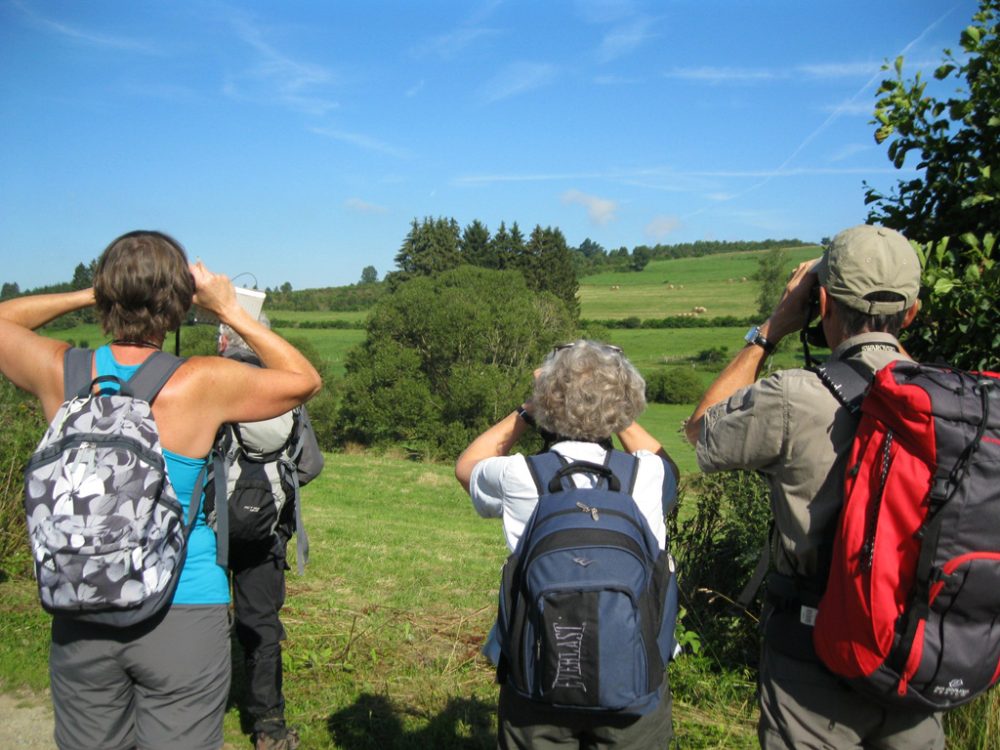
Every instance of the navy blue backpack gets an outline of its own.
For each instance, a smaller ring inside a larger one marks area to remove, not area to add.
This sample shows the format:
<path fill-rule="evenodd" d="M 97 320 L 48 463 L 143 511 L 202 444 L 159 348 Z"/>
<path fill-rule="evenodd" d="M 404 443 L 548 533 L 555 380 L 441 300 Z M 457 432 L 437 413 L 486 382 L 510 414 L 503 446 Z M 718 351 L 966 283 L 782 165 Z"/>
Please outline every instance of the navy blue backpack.
<path fill-rule="evenodd" d="M 604 465 L 565 459 L 553 451 L 526 458 L 538 489 L 539 501 L 517 546 L 504 565 L 500 591 L 497 634 L 501 652 L 497 679 L 528 699 L 560 708 L 638 716 L 653 710 L 662 694 L 666 665 L 674 649 L 674 629 L 678 605 L 673 559 L 660 546 L 632 497 L 639 460 L 622 451 L 609 451 Z M 581 472 L 598 478 L 595 487 L 577 488 L 571 477 Z"/>

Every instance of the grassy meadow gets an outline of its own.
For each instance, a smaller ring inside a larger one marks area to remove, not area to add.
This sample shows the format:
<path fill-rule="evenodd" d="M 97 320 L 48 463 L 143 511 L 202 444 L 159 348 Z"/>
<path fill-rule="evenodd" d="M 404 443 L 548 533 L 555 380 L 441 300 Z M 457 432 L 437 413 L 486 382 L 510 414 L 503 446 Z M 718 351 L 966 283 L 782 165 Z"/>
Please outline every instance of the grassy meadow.
<path fill-rule="evenodd" d="M 492 668 L 478 651 L 494 619 L 500 568 L 506 555 L 499 520 L 479 519 L 448 466 L 417 463 L 389 456 L 330 454 L 323 474 L 303 490 L 303 512 L 310 539 L 310 563 L 303 577 L 289 573 L 287 603 L 282 615 L 288 635 L 284 654 L 287 719 L 301 729 L 304 747 L 362 750 L 495 747 L 496 690 Z M 12 579 L 0 583 L 0 683 L 8 690 L 27 688 L 41 692 L 47 685 L 48 618 L 38 605 L 33 581 Z M 675 697 L 675 728 L 680 748 L 748 748 L 753 746 L 751 688 L 743 684 L 739 705 L 717 705 L 704 697 L 705 683 L 681 658 L 670 668 L 678 685 Z M 226 741 L 234 747 L 247 747 L 249 729 L 242 708 L 241 658 L 234 652 L 234 686 L 225 722 Z"/>
<path fill-rule="evenodd" d="M 753 278 L 763 251 L 742 253 L 727 253 L 702 257 L 651 261 L 642 272 L 608 272 L 585 277 L 580 282 L 581 317 L 585 319 L 621 319 L 635 316 L 641 319 L 660 318 L 690 312 L 697 306 L 706 307 L 706 317 L 753 315 L 760 286 Z M 789 270 L 806 259 L 819 257 L 821 250 L 814 245 L 787 249 Z"/>

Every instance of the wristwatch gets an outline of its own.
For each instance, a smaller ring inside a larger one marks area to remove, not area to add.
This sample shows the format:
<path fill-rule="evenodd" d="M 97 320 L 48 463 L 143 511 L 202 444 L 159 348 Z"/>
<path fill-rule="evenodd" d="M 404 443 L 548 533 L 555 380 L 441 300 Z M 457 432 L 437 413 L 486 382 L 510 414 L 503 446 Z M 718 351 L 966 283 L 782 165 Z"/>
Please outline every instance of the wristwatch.
<path fill-rule="evenodd" d="M 536 422 L 533 416 L 522 405 L 517 407 L 516 411 L 518 416 L 527 424 L 532 427 L 536 427 Z"/>
<path fill-rule="evenodd" d="M 768 356 L 772 353 L 777 346 L 768 340 L 762 333 L 759 326 L 752 326 L 744 337 L 744 339 L 748 344 L 760 346 Z"/>

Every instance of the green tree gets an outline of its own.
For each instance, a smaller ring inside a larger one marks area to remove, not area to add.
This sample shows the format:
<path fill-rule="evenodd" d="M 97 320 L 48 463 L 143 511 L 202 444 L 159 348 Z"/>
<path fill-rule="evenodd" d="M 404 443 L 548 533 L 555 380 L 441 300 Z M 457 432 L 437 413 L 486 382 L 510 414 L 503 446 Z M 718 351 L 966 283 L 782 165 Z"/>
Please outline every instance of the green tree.
<path fill-rule="evenodd" d="M 371 284 L 377 282 L 378 278 L 378 273 L 375 267 L 371 265 L 369 265 L 363 268 L 360 281 L 363 284 Z"/>
<path fill-rule="evenodd" d="M 878 90 L 875 114 L 875 141 L 888 143 L 888 157 L 897 169 L 915 158 L 916 178 L 898 181 L 893 191 L 886 195 L 866 185 L 866 202 L 872 205 L 869 220 L 900 230 L 917 245 L 923 265 L 922 311 L 903 339 L 909 351 L 917 358 L 928 360 L 942 358 L 956 366 L 969 369 L 996 368 L 1000 341 L 1000 323 L 995 302 L 1000 294 L 1000 267 L 996 262 L 996 233 L 1000 223 L 1000 44 L 997 19 L 1000 12 L 1000 0 L 981 0 L 979 10 L 960 38 L 962 53 L 956 56 L 948 49 L 933 77 L 949 84 L 952 96 L 940 99 L 927 93 L 927 82 L 917 73 L 911 80 L 903 77 L 903 57 L 895 59 L 893 78 L 884 81 Z"/>
<path fill-rule="evenodd" d="M 488 268 L 499 268 L 495 263 L 495 259 L 490 247 L 490 234 L 488 228 L 477 219 L 464 229 L 459 244 L 460 253 L 463 261 L 472 265 Z"/>
<path fill-rule="evenodd" d="M 462 260 L 459 250 L 459 226 L 454 219 L 436 218 L 426 217 L 420 225 L 415 218 L 411 224 L 411 228 L 395 258 L 396 263 L 404 278 L 434 274 L 454 268 L 460 264 Z"/>
<path fill-rule="evenodd" d="M 481 265 L 487 268 L 502 270 L 511 266 L 514 257 L 513 238 L 502 221 L 488 244 L 486 261 Z"/>
<path fill-rule="evenodd" d="M 774 247 L 761 256 L 758 262 L 758 267 L 753 278 L 761 284 L 757 299 L 757 313 L 763 319 L 769 316 L 781 298 L 787 279 L 786 265 L 788 257 L 786 251 L 780 247 Z"/>
<path fill-rule="evenodd" d="M 0 291 L 0 300 L 3 300 L 16 297 L 20 294 L 20 289 L 18 283 L 14 282 L 4 282 Z"/>
<path fill-rule="evenodd" d="M 646 245 L 634 247 L 629 264 L 629 269 L 636 272 L 641 272 L 646 266 L 652 257 L 652 250 Z"/>
<path fill-rule="evenodd" d="M 93 277 L 96 266 L 96 260 L 88 265 L 81 262 L 75 268 L 71 285 L 72 289 L 77 290 L 89 288 L 93 283 Z"/>
<path fill-rule="evenodd" d="M 514 408 L 530 391 L 533 370 L 553 344 L 570 336 L 573 322 L 564 305 L 552 295 L 533 293 L 518 272 L 488 270 L 465 265 L 433 276 L 416 277 L 399 285 L 394 293 L 382 298 L 368 318 L 365 341 L 348 354 L 337 432 L 344 441 L 370 445 L 403 444 L 421 453 L 454 458 L 474 436 Z"/>
<path fill-rule="evenodd" d="M 575 319 L 579 312 L 579 301 L 577 297 L 579 286 L 572 254 L 561 231 L 557 228 L 548 227 L 543 229 L 540 225 L 536 225 L 525 248 L 516 265 L 525 277 L 529 287 L 537 290 L 550 292 L 563 301 Z"/>

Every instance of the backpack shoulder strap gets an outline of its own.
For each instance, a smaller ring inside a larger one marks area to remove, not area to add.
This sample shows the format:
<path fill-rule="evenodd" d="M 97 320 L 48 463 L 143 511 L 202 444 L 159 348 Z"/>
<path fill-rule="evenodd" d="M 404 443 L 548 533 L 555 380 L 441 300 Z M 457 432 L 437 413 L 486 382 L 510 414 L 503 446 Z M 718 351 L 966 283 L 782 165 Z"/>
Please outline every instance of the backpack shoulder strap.
<path fill-rule="evenodd" d="M 69 400 L 87 393 L 92 382 L 93 350 L 71 347 L 64 352 L 64 400 Z"/>
<path fill-rule="evenodd" d="M 159 391 L 185 360 L 163 351 L 156 351 L 145 360 L 133 376 L 128 381 L 134 397 L 152 403 Z"/>
<path fill-rule="evenodd" d="M 545 451 L 545 452 L 526 457 L 526 462 L 537 489 L 539 497 L 549 494 L 548 486 L 551 480 L 566 464 L 564 457 L 554 451 Z"/>
<path fill-rule="evenodd" d="M 607 452 L 605 464 L 621 482 L 622 491 L 629 495 L 633 494 L 638 472 L 639 462 L 636 456 L 626 452 L 613 449 Z"/>
<path fill-rule="evenodd" d="M 866 391 L 874 378 L 874 373 L 859 361 L 852 359 L 838 359 L 818 366 L 813 370 L 836 399 L 852 414 L 857 414 Z"/>

